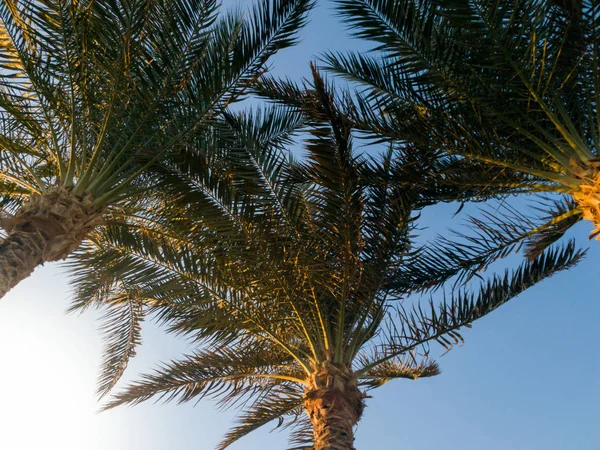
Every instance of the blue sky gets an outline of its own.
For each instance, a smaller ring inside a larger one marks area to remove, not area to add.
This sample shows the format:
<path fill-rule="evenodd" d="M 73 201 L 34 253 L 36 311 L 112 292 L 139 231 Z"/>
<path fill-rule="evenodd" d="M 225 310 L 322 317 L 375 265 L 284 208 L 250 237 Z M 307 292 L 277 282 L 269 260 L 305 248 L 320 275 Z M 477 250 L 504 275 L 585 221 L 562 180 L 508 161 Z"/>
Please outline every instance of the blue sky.
<path fill-rule="evenodd" d="M 600 306 L 597 283 L 600 276 L 600 242 L 592 242 L 586 259 L 577 267 L 545 281 L 477 323 L 464 333 L 467 343 L 439 359 L 442 375 L 430 379 L 392 382 L 372 393 L 357 433 L 356 449 L 449 450 L 599 450 L 600 434 L 598 407 L 600 399 L 600 364 L 596 347 Z M 211 450 L 231 424 L 235 413 L 218 411 L 210 401 L 185 405 L 149 403 L 99 414 L 93 395 L 102 347 L 95 311 L 82 316 L 64 315 L 70 297 L 66 277 L 58 264 L 50 264 L 39 270 L 0 301 L 0 448 L 10 450 L 171 450 Z M 312 12 L 310 25 L 302 32 L 302 44 L 279 55 L 274 61 L 275 73 L 297 80 L 308 74 L 308 63 L 324 50 L 364 49 L 364 45 L 352 40 L 338 23 L 325 2 Z M 128 368 L 127 380 L 163 361 L 176 358 L 189 347 L 146 323 L 143 345 Z M 231 446 L 235 450 L 281 450 L 286 448 L 286 433 L 268 433 L 268 426 Z M 460 227 L 460 219 L 451 218 L 456 206 L 444 206 L 425 211 L 420 224 L 434 231 L 440 224 Z M 580 223 L 573 233 L 585 247 L 592 226 Z"/>

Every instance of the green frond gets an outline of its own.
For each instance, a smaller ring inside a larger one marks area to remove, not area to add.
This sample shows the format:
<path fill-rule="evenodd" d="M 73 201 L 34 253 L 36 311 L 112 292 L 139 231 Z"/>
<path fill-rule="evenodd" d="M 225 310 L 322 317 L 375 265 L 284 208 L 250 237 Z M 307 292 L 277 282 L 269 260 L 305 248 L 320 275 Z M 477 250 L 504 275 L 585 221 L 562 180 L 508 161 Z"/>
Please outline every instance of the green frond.
<path fill-rule="evenodd" d="M 101 398 L 110 392 L 124 372 L 130 359 L 135 356 L 137 346 L 141 345 L 141 324 L 145 316 L 145 309 L 143 304 L 132 292 L 124 292 L 119 295 L 113 295 L 107 303 L 106 311 L 102 319 L 104 324 L 101 328 L 105 344 L 101 373 L 98 383 L 98 393 Z"/>
<path fill-rule="evenodd" d="M 262 342 L 239 341 L 237 344 L 199 352 L 179 362 L 172 362 L 149 374 L 143 376 L 141 381 L 131 384 L 122 392 L 114 395 L 112 400 L 105 405 L 104 410 L 124 404 L 136 404 L 156 396 L 165 401 L 177 399 L 180 403 L 192 400 L 200 400 L 206 397 L 217 398 L 221 406 L 226 407 L 257 396 L 276 385 L 294 385 L 298 381 L 288 367 L 280 367 L 281 359 L 281 352 L 265 352 Z"/>
<path fill-rule="evenodd" d="M 430 360 L 426 357 L 419 362 L 413 354 L 403 357 L 397 356 L 388 360 L 386 352 L 390 349 L 384 349 L 380 352 L 376 347 L 370 355 L 360 355 L 357 359 L 357 371 L 361 385 L 368 389 L 374 389 L 394 379 L 410 379 L 415 380 L 419 378 L 435 376 L 441 373 L 437 363 Z M 369 367 L 367 371 L 362 371 L 362 367 Z"/>
<path fill-rule="evenodd" d="M 314 5 L 313 0 L 263 0 L 253 6 L 247 14 L 236 12 L 230 13 L 215 24 L 214 37 L 202 58 L 202 68 L 208 76 L 188 84 L 187 95 L 198 110 L 193 110 L 191 130 L 198 125 L 198 119 L 193 116 L 201 117 L 215 108 L 222 109 L 245 94 L 260 76 L 267 71 L 266 64 L 270 57 L 280 50 L 296 44 L 298 31 L 305 25 L 307 14 Z"/>
<path fill-rule="evenodd" d="M 541 221 L 543 225 L 537 227 L 534 234 L 526 241 L 525 248 L 525 256 L 531 260 L 540 255 L 544 250 L 564 236 L 569 229 L 581 220 L 581 212 L 577 205 L 571 197 L 563 197 L 550 202 L 550 205 L 542 204 L 539 208 L 542 214 Z"/>
<path fill-rule="evenodd" d="M 476 277 L 498 260 L 524 249 L 524 255 L 529 259 L 533 260 L 552 244 L 561 238 L 568 229 L 578 221 L 579 212 L 571 199 L 563 198 L 544 202 L 537 207 L 542 210 L 542 214 L 538 217 L 523 213 L 503 203 L 480 210 L 480 215 L 469 217 L 468 224 L 469 231 L 452 231 L 450 238 L 441 236 L 434 242 L 427 244 L 413 255 L 406 266 L 400 267 L 394 278 L 390 280 L 388 287 L 393 292 L 402 293 L 407 285 L 420 290 L 436 288 L 454 278 L 454 286 L 458 286 Z"/>
<path fill-rule="evenodd" d="M 586 253 L 577 249 L 571 240 L 568 245 L 554 249 L 548 249 L 533 260 L 522 263 L 518 268 L 512 271 L 506 270 L 503 276 L 495 275 L 473 292 L 466 290 L 454 293 L 437 308 L 431 300 L 428 306 L 418 305 L 409 310 L 397 308 L 397 324 L 388 335 L 388 342 L 384 346 L 387 356 L 379 361 L 389 360 L 398 355 L 402 355 L 431 341 L 436 341 L 447 350 L 463 340 L 459 330 L 491 312 L 539 282 L 578 263 Z M 364 372 L 374 367 L 375 362 L 361 370 Z"/>

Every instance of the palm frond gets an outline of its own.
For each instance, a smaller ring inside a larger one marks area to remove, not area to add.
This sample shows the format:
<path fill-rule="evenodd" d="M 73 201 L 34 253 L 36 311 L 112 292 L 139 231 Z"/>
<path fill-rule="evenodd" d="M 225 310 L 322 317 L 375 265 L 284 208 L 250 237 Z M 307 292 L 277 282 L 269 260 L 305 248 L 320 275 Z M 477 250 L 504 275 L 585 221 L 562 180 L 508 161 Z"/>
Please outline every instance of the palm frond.
<path fill-rule="evenodd" d="M 419 305 L 407 310 L 401 307 L 397 307 L 397 320 L 392 324 L 389 333 L 380 338 L 386 342 L 378 349 L 385 355 L 362 368 L 358 373 L 362 375 L 378 365 L 418 348 L 432 341 L 436 341 L 449 351 L 454 345 L 463 341 L 460 328 L 468 326 L 476 320 L 486 315 L 517 296 L 530 287 L 560 271 L 568 269 L 578 263 L 586 253 L 577 249 L 573 241 L 561 248 L 547 250 L 534 260 L 522 263 L 517 269 L 512 271 L 506 270 L 503 276 L 496 275 L 481 285 L 478 291 L 472 292 L 466 290 L 453 294 L 437 308 L 432 300 L 427 307 Z"/>
<path fill-rule="evenodd" d="M 419 362 L 413 353 L 403 357 L 398 357 L 391 359 L 385 359 L 385 353 L 381 355 L 375 346 L 371 355 L 360 355 L 357 359 L 357 371 L 360 372 L 362 367 L 370 367 L 367 371 L 361 372 L 360 381 L 361 385 L 368 389 L 374 389 L 394 379 L 410 379 L 415 380 L 419 378 L 435 376 L 441 373 L 438 364 L 434 361 L 430 360 L 426 357 Z M 384 361 L 374 366 L 372 362 L 377 361 L 384 359 Z"/>
<path fill-rule="evenodd" d="M 131 292 L 125 292 L 110 298 L 110 304 L 102 320 L 105 324 L 100 328 L 104 336 L 105 346 L 101 372 L 98 384 L 98 393 L 100 397 L 109 393 L 119 380 L 124 372 L 130 359 L 135 356 L 137 346 L 141 345 L 141 324 L 145 316 L 145 309 L 143 303 Z"/>
<path fill-rule="evenodd" d="M 278 368 L 281 358 L 281 352 L 265 352 L 263 342 L 250 343 L 242 341 L 236 345 L 203 351 L 187 357 L 183 360 L 169 363 L 151 374 L 144 375 L 141 381 L 131 384 L 122 392 L 114 395 L 112 400 L 105 405 L 104 410 L 124 404 L 136 404 L 155 396 L 165 401 L 177 399 L 181 403 L 194 399 L 199 400 L 205 397 L 218 398 L 220 405 L 226 407 L 241 401 L 245 401 L 276 385 L 292 385 L 298 382 L 297 375 L 285 367 Z"/>
<path fill-rule="evenodd" d="M 480 210 L 480 215 L 468 217 L 468 232 L 451 231 L 451 238 L 441 236 L 434 242 L 427 244 L 416 252 L 406 266 L 401 267 L 390 281 L 388 286 L 392 292 L 402 293 L 405 286 L 419 287 L 424 290 L 439 287 L 454 277 L 454 286 L 458 286 L 471 280 L 499 260 L 524 249 L 524 255 L 529 259 L 533 260 L 547 248 L 563 236 L 566 231 L 578 221 L 579 211 L 570 198 L 561 198 L 554 200 L 546 201 L 537 206 L 543 213 L 537 217 L 526 215 L 504 202 Z"/>

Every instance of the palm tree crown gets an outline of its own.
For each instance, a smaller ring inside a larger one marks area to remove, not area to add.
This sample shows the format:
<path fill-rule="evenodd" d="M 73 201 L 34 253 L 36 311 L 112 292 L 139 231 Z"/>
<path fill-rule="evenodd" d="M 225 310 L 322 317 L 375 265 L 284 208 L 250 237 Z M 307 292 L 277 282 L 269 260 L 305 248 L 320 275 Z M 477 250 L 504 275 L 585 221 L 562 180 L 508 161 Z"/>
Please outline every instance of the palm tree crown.
<path fill-rule="evenodd" d="M 426 284 L 414 282 L 407 270 L 422 256 L 412 243 L 414 212 L 434 201 L 435 192 L 425 191 L 417 184 L 397 182 L 403 175 L 410 178 L 418 163 L 408 149 L 401 145 L 375 159 L 355 154 L 352 143 L 353 123 L 348 114 L 349 98 L 338 101 L 313 67 L 314 83 L 301 88 L 291 83 L 264 79 L 260 90 L 295 107 L 272 106 L 260 114 L 229 114 L 228 122 L 236 136 L 229 144 L 231 171 L 227 189 L 212 189 L 215 210 L 196 210 L 193 198 L 207 198 L 203 172 L 186 171 L 191 183 L 181 207 L 186 209 L 186 232 L 161 233 L 150 246 L 143 232 L 132 230 L 126 235 L 115 236 L 94 254 L 81 255 L 100 267 L 117 254 L 127 265 L 106 270 L 110 285 L 131 289 L 175 331 L 194 336 L 201 350 L 181 360 L 169 363 L 118 394 L 108 406 L 145 401 L 153 396 L 184 401 L 214 396 L 223 406 L 244 405 L 239 424 L 230 431 L 218 448 L 223 449 L 246 434 L 273 420 L 294 428 L 291 437 L 293 448 L 354 449 L 353 429 L 363 413 L 366 392 L 396 378 L 415 379 L 439 374 L 438 365 L 428 357 L 428 344 L 435 341 L 448 348 L 461 339 L 459 329 L 482 317 L 540 280 L 577 262 L 582 255 L 571 246 L 549 251 L 511 273 L 492 278 L 475 293 L 458 292 L 440 305 L 412 306 L 400 301 Z M 307 127 L 306 160 L 291 161 L 279 152 L 293 131 Z M 98 275 L 87 281 L 80 279 L 82 293 L 102 282 Z"/>
<path fill-rule="evenodd" d="M 381 137 L 412 138 L 473 162 L 464 178 L 454 177 L 453 181 L 495 193 L 536 193 L 567 194 L 563 199 L 553 195 L 544 215 L 527 221 L 525 226 L 511 214 L 507 222 L 482 229 L 484 233 L 505 235 L 500 245 L 503 249 L 520 240 L 528 240 L 529 256 L 534 256 L 563 235 L 568 228 L 583 218 L 595 223 L 594 237 L 600 230 L 598 153 L 600 148 L 598 110 L 600 72 L 598 66 L 599 5 L 595 1 L 579 0 L 560 1 L 554 0 L 507 2 L 486 0 L 433 1 L 339 0 L 339 12 L 357 36 L 371 40 L 377 45 L 373 54 L 325 55 L 330 70 L 361 85 L 362 94 L 358 100 L 362 128 Z"/>
<path fill-rule="evenodd" d="M 0 297 L 42 263 L 67 258 L 97 226 L 132 214 L 138 199 L 151 196 L 147 186 L 159 187 L 160 177 L 148 169 L 187 143 L 209 133 L 212 121 L 232 102 L 244 94 L 250 82 L 265 71 L 267 61 L 277 50 L 292 45 L 311 5 L 307 0 L 266 0 L 255 6 L 249 15 L 230 13 L 218 16 L 218 4 L 212 0 L 164 0 L 153 2 L 138 0 L 47 0 L 39 1 L 3 0 L 0 4 L 0 187 L 2 206 L 1 226 L 8 234 L 0 246 Z"/>

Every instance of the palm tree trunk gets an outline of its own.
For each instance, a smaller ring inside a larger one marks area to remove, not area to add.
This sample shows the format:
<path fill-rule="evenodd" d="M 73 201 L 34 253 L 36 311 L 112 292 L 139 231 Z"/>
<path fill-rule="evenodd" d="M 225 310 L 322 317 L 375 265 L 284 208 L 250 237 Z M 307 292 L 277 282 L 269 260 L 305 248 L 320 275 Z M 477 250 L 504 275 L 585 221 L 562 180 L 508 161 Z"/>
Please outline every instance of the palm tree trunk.
<path fill-rule="evenodd" d="M 315 450 L 356 450 L 354 446 L 354 427 L 360 419 L 364 406 L 363 400 L 364 395 L 358 388 L 357 380 L 349 368 L 326 363 L 315 373 L 311 388 L 305 393 L 304 406 L 313 426 Z"/>
<path fill-rule="evenodd" d="M 45 238 L 39 233 L 24 232 L 18 231 L 12 233 L 0 243 L 0 298 L 4 297 L 7 292 L 32 273 L 37 266 L 43 263 L 43 257 L 45 245 Z"/>
<path fill-rule="evenodd" d="M 46 262 L 64 259 L 79 246 L 88 233 L 99 223 L 103 210 L 93 206 L 91 198 L 74 196 L 66 189 L 59 187 L 41 195 L 32 195 L 28 201 L 24 203 L 15 215 L 0 219 L 0 224 L 9 234 L 0 244 L 0 298 L 34 271 L 36 267 Z"/>

